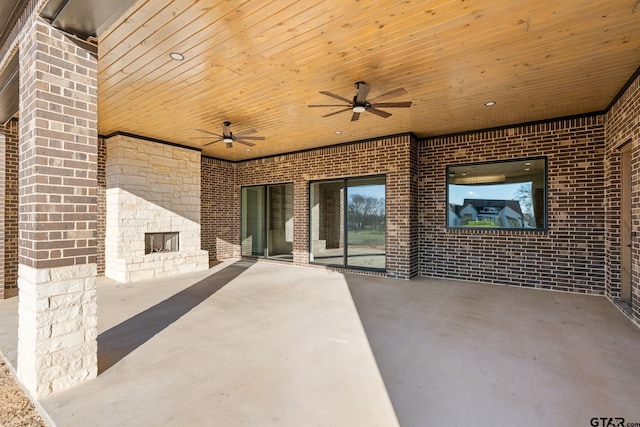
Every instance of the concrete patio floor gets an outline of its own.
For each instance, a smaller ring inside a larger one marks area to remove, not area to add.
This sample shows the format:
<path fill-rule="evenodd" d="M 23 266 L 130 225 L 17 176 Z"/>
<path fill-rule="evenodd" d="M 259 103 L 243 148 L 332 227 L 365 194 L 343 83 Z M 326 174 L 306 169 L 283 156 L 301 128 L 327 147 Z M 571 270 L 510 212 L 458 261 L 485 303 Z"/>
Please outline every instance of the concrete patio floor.
<path fill-rule="evenodd" d="M 605 298 L 501 286 L 422 278 L 406 281 L 273 264 L 242 262 L 221 264 L 208 271 L 131 284 L 99 280 L 99 377 L 80 386 L 51 396 L 38 402 L 57 426 L 433 426 L 589 426 L 592 417 L 623 417 L 627 423 L 640 423 L 640 331 Z M 15 368 L 17 340 L 17 298 L 0 302 L 0 350 Z"/>

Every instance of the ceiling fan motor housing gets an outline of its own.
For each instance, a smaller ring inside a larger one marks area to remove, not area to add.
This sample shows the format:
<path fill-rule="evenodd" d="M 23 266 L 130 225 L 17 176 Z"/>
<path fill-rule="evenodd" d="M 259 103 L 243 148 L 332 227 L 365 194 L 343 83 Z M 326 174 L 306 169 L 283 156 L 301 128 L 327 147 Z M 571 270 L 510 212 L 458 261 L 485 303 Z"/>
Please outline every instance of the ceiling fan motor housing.
<path fill-rule="evenodd" d="M 372 105 L 365 101 L 366 102 L 358 102 L 356 101 L 356 97 L 354 97 L 354 99 L 352 107 L 353 112 L 360 113 L 364 112 L 367 109 L 371 107 L 371 106 Z"/>
<path fill-rule="evenodd" d="M 411 106 L 412 101 L 398 102 L 380 102 L 388 98 L 408 93 L 404 88 L 398 88 L 392 91 L 383 94 L 373 98 L 371 102 L 366 99 L 371 89 L 371 87 L 362 81 L 357 81 L 353 84 L 357 90 L 357 94 L 351 100 L 327 91 L 321 91 L 320 93 L 345 102 L 347 108 L 324 115 L 323 117 L 328 117 L 346 111 L 350 111 L 353 113 L 351 121 L 358 121 L 361 113 L 368 111 L 383 118 L 389 118 L 392 114 L 378 108 L 378 107 L 389 108 L 407 108 Z M 308 107 L 342 107 L 342 105 L 324 104 L 313 104 Z"/>

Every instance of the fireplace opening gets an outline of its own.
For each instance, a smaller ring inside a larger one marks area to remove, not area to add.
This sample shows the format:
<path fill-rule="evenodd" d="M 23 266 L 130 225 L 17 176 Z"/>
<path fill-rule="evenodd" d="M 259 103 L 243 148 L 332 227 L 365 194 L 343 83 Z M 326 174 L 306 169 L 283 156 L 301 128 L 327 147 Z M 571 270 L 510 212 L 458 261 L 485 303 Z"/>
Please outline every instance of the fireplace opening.
<path fill-rule="evenodd" d="M 168 252 L 174 252 L 179 250 L 179 232 L 169 232 L 167 233 L 145 233 L 145 254 Z"/>

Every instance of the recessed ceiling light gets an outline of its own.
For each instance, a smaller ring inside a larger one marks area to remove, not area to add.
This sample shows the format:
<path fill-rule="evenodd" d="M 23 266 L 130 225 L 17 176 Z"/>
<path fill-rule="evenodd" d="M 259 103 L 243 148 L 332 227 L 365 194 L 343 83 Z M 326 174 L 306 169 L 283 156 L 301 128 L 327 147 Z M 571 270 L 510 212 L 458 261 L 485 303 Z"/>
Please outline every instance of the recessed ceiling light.
<path fill-rule="evenodd" d="M 530 171 L 531 169 L 532 168 L 527 168 L 529 167 L 525 168 L 525 171 Z"/>
<path fill-rule="evenodd" d="M 484 104 L 486 106 L 492 106 L 496 105 L 496 102 L 494 101 L 489 101 Z"/>
<path fill-rule="evenodd" d="M 526 166 L 530 166 L 531 164 L 531 162 L 526 162 L 525 164 Z"/>
<path fill-rule="evenodd" d="M 184 56 L 180 53 L 176 52 L 172 52 L 171 54 L 170 52 L 170 57 L 175 60 L 177 61 L 181 61 L 184 60 Z"/>
<path fill-rule="evenodd" d="M 337 134 L 341 134 L 343 132 L 339 130 L 337 130 L 333 133 Z"/>

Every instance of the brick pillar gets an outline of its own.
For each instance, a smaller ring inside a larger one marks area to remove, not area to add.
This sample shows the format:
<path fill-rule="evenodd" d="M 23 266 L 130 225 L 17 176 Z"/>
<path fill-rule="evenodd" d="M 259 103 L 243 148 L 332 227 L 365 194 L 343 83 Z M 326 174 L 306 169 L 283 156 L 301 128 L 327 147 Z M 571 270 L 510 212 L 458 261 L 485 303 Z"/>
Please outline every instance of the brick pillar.
<path fill-rule="evenodd" d="M 419 190 L 419 141 L 414 135 L 410 135 L 410 211 L 410 222 L 409 226 L 410 246 L 410 251 L 409 278 L 413 278 L 419 274 L 419 230 L 420 226 L 419 221 L 419 212 L 420 208 L 418 196 Z"/>
<path fill-rule="evenodd" d="M 0 126 L 0 299 L 9 298 L 18 295 L 17 279 L 18 263 L 18 123 L 15 119 L 10 121 L 4 126 Z"/>
<path fill-rule="evenodd" d="M 19 233 L 19 292 L 18 377 L 33 397 L 40 398 L 72 386 L 97 375 L 96 253 L 97 97 L 97 60 L 87 51 L 33 15 L 30 22 L 26 22 L 20 37 L 20 108 L 19 146 L 20 164 L 19 193 L 20 210 Z"/>

